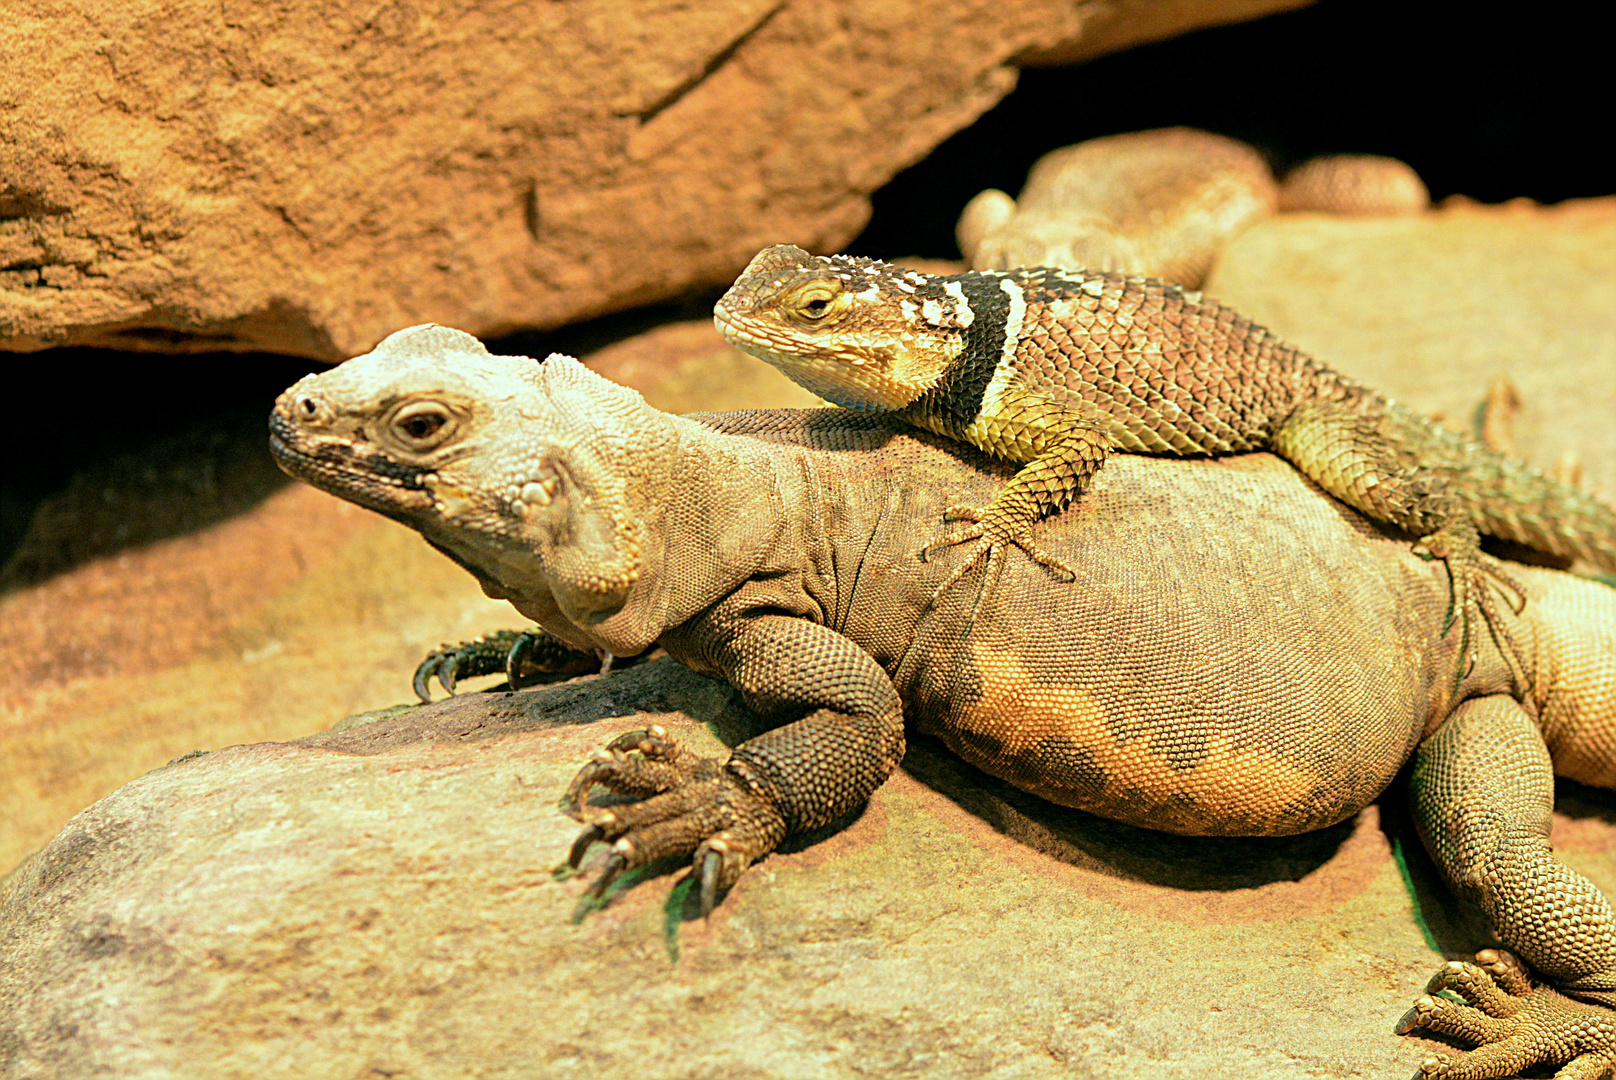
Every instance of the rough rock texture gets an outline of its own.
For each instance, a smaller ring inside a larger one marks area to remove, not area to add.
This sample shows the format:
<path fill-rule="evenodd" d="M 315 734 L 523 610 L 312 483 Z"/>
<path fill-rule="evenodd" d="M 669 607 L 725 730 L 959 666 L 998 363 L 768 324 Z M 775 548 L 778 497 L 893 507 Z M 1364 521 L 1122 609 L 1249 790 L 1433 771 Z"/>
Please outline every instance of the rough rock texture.
<path fill-rule="evenodd" d="M 1453 200 L 1430 214 L 1355 220 L 1309 215 L 1285 215 L 1258 223 L 1236 238 L 1222 254 L 1203 291 L 1269 327 L 1334 367 L 1420 409 L 1440 412 L 1456 424 L 1468 425 L 1491 380 L 1503 373 L 1519 388 L 1523 407 L 1513 426 L 1515 453 L 1548 470 L 1568 451 L 1580 455 L 1585 467 L 1585 489 L 1616 503 L 1616 442 L 1609 421 L 1616 413 L 1616 197 L 1541 206 L 1522 200 L 1498 207 Z"/>
<path fill-rule="evenodd" d="M 1313 0 L 1225 0 L 1210 11 L 1198 0 L 1110 0 L 1085 27 L 1081 36 L 1051 48 L 1033 48 L 1015 57 L 1021 66 L 1055 66 L 1080 62 L 1123 49 L 1165 39 L 1190 30 L 1213 25 L 1223 25 L 1310 5 Z"/>
<path fill-rule="evenodd" d="M 65 0 L 8 14 L 0 42 L 0 349 L 29 350 L 73 342 L 165 350 L 262 349 L 335 361 L 361 352 L 398 327 L 433 320 L 485 335 L 553 325 L 726 281 L 763 245 L 783 239 L 832 250 L 856 234 L 868 216 L 867 194 L 998 101 L 1015 83 L 1015 54 L 1078 42 L 1090 17 L 1113 14 L 1104 0 L 1007 5 L 987 0 L 810 3 L 805 0 L 735 0 L 695 5 L 642 0 L 312 4 L 138 0 L 114 6 Z M 1108 48 L 1296 5 L 1293 0 L 1247 0 L 1232 17 L 1214 0 L 1181 0 L 1108 19 Z"/>
<path fill-rule="evenodd" d="M 1412 862 L 1416 893 L 1405 889 L 1389 844 L 1415 842 L 1406 822 L 1370 812 L 1321 834 L 1259 842 L 1176 838 L 1141 832 L 1038 802 L 967 768 L 928 740 L 846 830 L 756 866 L 705 924 L 685 904 L 675 868 L 625 889 L 608 908 L 578 920 L 581 885 L 551 876 L 577 828 L 554 809 L 556 794 L 590 750 L 611 735 L 653 718 L 709 754 L 748 733 L 746 716 L 726 689 L 666 661 L 553 689 L 447 702 L 301 742 L 235 747 L 176 762 L 129 785 L 74 819 L 51 845 L 0 883 L 0 1072 L 10 1078 L 208 1076 L 748 1077 L 753 1076 L 1122 1077 L 1407 1075 L 1432 1044 L 1391 1035 L 1391 1025 L 1440 959 L 1422 938 L 1415 904 L 1424 906 L 1438 939 L 1469 947 L 1474 929 L 1445 915 L 1421 859 Z M 1608 889 L 1616 885 L 1609 827 L 1563 821 L 1569 858 Z"/>

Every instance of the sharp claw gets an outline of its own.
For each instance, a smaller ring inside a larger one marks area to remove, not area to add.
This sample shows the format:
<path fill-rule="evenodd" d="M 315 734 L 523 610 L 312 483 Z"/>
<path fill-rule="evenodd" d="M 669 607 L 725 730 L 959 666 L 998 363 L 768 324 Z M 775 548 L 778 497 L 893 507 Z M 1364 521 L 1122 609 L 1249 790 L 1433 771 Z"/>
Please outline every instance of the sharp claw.
<path fill-rule="evenodd" d="M 595 899 L 601 899 L 612 883 L 629 866 L 626 858 L 621 852 L 613 851 L 605 860 L 599 876 L 587 891 L 588 895 Z"/>
<path fill-rule="evenodd" d="M 718 875 L 722 865 L 722 855 L 717 851 L 709 848 L 702 861 L 700 877 L 700 895 L 701 913 L 705 919 L 716 908 Z"/>
<path fill-rule="evenodd" d="M 512 691 L 520 689 L 519 672 L 522 665 L 531 652 L 534 644 L 533 635 L 523 632 L 516 639 L 506 657 L 505 670 L 509 687 Z"/>
<path fill-rule="evenodd" d="M 433 654 L 423 661 L 416 669 L 413 679 L 413 689 L 421 703 L 430 703 L 431 697 L 429 682 L 436 669 L 441 658 L 438 654 Z"/>
<path fill-rule="evenodd" d="M 592 771 L 586 774 L 581 772 L 574 780 L 560 801 L 559 808 L 563 813 L 575 820 L 583 821 L 583 806 L 594 783 L 595 773 Z"/>
<path fill-rule="evenodd" d="M 437 675 L 440 683 L 452 697 L 455 693 L 455 677 L 459 661 L 459 653 L 450 653 L 437 668 Z"/>
<path fill-rule="evenodd" d="M 585 854 L 590 846 L 596 842 L 604 839 L 605 833 L 599 826 L 591 825 L 584 829 L 574 841 L 569 851 L 567 862 L 574 870 L 578 869 Z"/>
<path fill-rule="evenodd" d="M 611 671 L 615 657 L 611 652 L 597 651 L 597 655 L 601 656 L 601 665 L 598 674 L 604 675 Z"/>
<path fill-rule="evenodd" d="M 604 746 L 605 752 L 625 752 L 637 750 L 642 750 L 641 744 L 647 741 L 650 737 L 650 733 L 645 730 L 636 730 L 620 734 Z"/>

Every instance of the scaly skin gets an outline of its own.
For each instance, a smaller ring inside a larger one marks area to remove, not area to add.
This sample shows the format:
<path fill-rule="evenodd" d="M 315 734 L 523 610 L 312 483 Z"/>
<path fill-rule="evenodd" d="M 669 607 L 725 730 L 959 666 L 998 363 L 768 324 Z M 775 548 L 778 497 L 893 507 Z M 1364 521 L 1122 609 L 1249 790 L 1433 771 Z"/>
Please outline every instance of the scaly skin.
<path fill-rule="evenodd" d="M 1476 613 L 1514 654 L 1492 584 L 1504 584 L 1514 607 L 1525 600 L 1511 576 L 1478 550 L 1481 532 L 1567 559 L 1582 558 L 1616 571 L 1616 512 L 1521 464 L 1477 446 L 1321 364 L 1223 305 L 1160 281 L 1078 270 L 1034 268 L 937 277 L 859 257 L 817 257 L 785 244 L 761 252 L 715 307 L 715 324 L 732 344 L 775 365 L 801 385 L 846 408 L 887 414 L 1026 466 L 982 508 L 955 506 L 944 516 L 975 525 L 923 549 L 976 541 L 964 571 L 985 557 L 991 570 L 1008 544 L 1061 572 L 1071 568 L 1033 542 L 1031 527 L 1076 500 L 1113 450 L 1177 456 L 1220 455 L 1265 449 L 1280 453 L 1337 498 L 1420 539 L 1419 551 L 1446 560 L 1466 642 Z"/>
<path fill-rule="evenodd" d="M 1191 128 L 1176 127 L 1102 137 L 1052 151 L 1036 161 L 1017 200 L 994 188 L 981 192 L 966 205 L 955 231 L 969 267 L 980 270 L 1032 265 L 1077 267 L 1156 277 L 1197 288 L 1211 268 L 1221 245 L 1255 221 L 1276 212 L 1277 187 L 1266 163 L 1256 150 L 1243 142 Z"/>
<path fill-rule="evenodd" d="M 1485 641 L 1472 662 L 1444 629 L 1448 590 L 1443 572 L 1267 454 L 1186 462 L 1121 456 L 1074 508 L 1043 523 L 1044 540 L 1079 579 L 1064 586 L 1030 563 L 1010 560 L 989 595 L 930 598 L 963 552 L 922 564 L 911 555 L 951 501 L 986 498 L 1008 478 L 1010 467 L 892 421 L 834 410 L 670 417 L 569 359 L 493 358 L 469 335 L 431 326 L 397 333 L 370 354 L 295 384 L 278 402 L 271 423 L 275 456 L 291 474 L 410 525 L 539 625 L 548 668 L 642 653 L 656 643 L 692 668 L 728 680 L 771 728 L 722 759 L 697 758 L 656 727 L 619 735 L 578 773 L 563 806 L 586 826 L 570 856 L 576 866 L 599 839 L 610 844 L 594 888 L 658 857 L 690 854 L 706 906 L 785 837 L 831 822 L 862 804 L 902 759 L 906 726 L 938 736 L 965 759 L 1038 796 L 1137 825 L 1193 835 L 1281 835 L 1324 827 L 1358 812 L 1411 760 L 1415 821 L 1448 880 L 1489 914 L 1503 943 L 1539 973 L 1492 955 L 1444 968 L 1431 988 L 1464 998 L 1422 997 L 1403 1022 L 1481 1042 L 1477 1052 L 1430 1057 L 1425 1074 L 1489 1078 L 1541 1063 L 1570 1063 L 1584 1077 L 1616 1058 L 1616 918 L 1601 893 L 1555 858 L 1547 841 L 1554 775 L 1616 787 L 1616 590 L 1552 570 L 1515 567 L 1535 599 L 1509 626 L 1525 660 L 1523 678 Z M 587 803 L 597 784 L 640 800 L 608 806 Z"/>

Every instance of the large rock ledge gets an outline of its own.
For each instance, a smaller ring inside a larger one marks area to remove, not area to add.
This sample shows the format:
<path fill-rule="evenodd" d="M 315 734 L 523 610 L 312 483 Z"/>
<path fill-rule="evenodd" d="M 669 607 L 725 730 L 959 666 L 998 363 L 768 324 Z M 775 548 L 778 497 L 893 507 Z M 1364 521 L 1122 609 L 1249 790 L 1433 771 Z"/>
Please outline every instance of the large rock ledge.
<path fill-rule="evenodd" d="M 73 1 L 8 14 L 0 99 L 0 350 L 83 344 L 164 351 L 254 349 L 335 360 L 362 352 L 395 328 L 435 320 L 487 337 L 565 322 L 725 282 L 763 245 L 784 240 L 835 250 L 863 227 L 870 192 L 993 105 L 1014 86 L 1017 54 L 1068 49 L 1098 17 L 1107 50 L 1189 29 L 1297 6 L 1296 0 L 1125 5 L 1121 18 L 1107 0 L 829 2 L 742 0 L 697 4 L 594 0 L 577 3 L 235 3 L 141 0 L 115 5 Z"/>
<path fill-rule="evenodd" d="M 705 753 L 745 736 L 750 720 L 727 688 L 664 659 L 612 675 L 519 694 L 469 695 L 294 742 L 240 746 L 176 760 L 94 804 L 0 884 L 0 1075 L 10 1078 L 209 1076 L 584 1077 L 1408 1075 L 1430 1044 L 1392 1036 L 1391 1025 L 1437 963 L 1387 841 L 1410 838 L 1406 825 L 1371 811 L 1329 831 L 1286 840 L 1197 841 L 1141 832 L 1047 805 L 990 780 L 925 741 L 856 821 L 752 868 L 709 921 L 689 917 L 676 868 L 641 879 L 580 920 L 581 884 L 551 874 L 577 829 L 554 805 L 575 768 L 610 735 L 656 720 Z M 1443 947 L 1476 947 L 1475 926 L 1453 921 L 1415 858 L 1417 904 Z M 1610 825 L 1591 821 L 1556 839 L 1582 870 L 1608 879 Z"/>

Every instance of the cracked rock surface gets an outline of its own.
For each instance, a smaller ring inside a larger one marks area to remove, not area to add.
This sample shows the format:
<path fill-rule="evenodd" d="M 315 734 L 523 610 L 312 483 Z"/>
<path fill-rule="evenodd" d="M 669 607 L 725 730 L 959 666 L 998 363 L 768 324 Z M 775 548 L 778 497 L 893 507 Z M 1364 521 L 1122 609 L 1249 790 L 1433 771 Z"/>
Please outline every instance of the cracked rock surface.
<path fill-rule="evenodd" d="M 7 14 L 0 95 L 0 349 L 25 351 L 74 343 L 160 351 L 262 350 L 334 361 L 362 352 L 396 328 L 432 320 L 488 337 L 563 323 L 727 282 L 761 246 L 785 239 L 827 251 L 848 242 L 866 222 L 869 193 L 997 102 L 1016 82 L 1011 60 L 1024 52 L 1070 50 L 1094 21 L 1100 52 L 1194 28 L 1297 6 L 1296 0 L 1247 0 L 1233 7 L 1208 0 L 1116 10 L 1099 0 L 830 2 L 734 0 L 689 5 L 640 0 L 396 3 L 93 2 L 67 1 Z"/>

